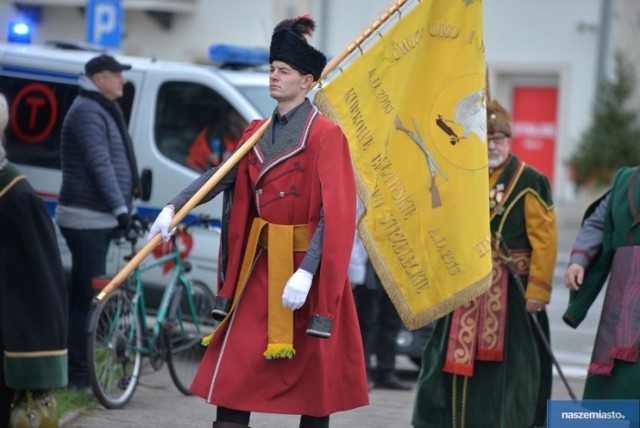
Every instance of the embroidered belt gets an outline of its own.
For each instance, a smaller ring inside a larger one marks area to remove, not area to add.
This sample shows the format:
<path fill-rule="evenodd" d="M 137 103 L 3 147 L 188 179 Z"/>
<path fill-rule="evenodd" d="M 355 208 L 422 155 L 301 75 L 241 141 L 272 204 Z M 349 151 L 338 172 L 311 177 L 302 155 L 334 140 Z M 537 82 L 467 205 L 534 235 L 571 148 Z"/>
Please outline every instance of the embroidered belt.
<path fill-rule="evenodd" d="M 449 373 L 467 376 L 473 376 L 474 361 L 502 361 L 504 352 L 504 336 L 506 325 L 507 297 L 509 278 L 509 272 L 502 262 L 499 255 L 493 250 L 492 255 L 492 282 L 489 289 L 481 295 L 455 310 L 452 314 L 444 371 Z M 530 262 L 530 250 L 511 250 L 513 263 L 519 275 L 528 275 Z"/>

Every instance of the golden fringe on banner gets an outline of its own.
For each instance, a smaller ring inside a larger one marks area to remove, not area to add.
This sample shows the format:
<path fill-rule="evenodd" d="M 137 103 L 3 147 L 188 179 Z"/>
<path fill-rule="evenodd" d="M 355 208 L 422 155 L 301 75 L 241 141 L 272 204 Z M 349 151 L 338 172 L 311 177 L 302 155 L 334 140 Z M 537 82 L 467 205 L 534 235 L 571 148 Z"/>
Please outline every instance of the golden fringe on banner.
<path fill-rule="evenodd" d="M 432 322 L 474 299 L 482 294 L 489 288 L 491 281 L 491 273 L 457 293 L 452 297 L 433 306 L 429 309 L 419 314 L 415 314 L 409 309 L 398 288 L 388 287 L 385 284 L 391 283 L 391 279 L 380 266 L 380 258 L 372 257 L 371 262 L 376 270 L 383 272 L 380 277 L 384 287 L 395 307 L 406 328 L 410 330 L 418 329 Z"/>

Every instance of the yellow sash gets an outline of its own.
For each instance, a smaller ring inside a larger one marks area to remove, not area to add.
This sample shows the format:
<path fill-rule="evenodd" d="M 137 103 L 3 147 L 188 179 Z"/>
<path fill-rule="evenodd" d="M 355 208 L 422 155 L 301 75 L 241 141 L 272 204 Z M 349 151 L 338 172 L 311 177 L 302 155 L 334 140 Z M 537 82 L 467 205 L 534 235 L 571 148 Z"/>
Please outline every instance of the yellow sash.
<path fill-rule="evenodd" d="M 309 238 L 307 225 L 281 225 L 269 223 L 260 218 L 254 218 L 249 234 L 236 289 L 229 314 L 233 312 L 244 290 L 252 269 L 258 245 L 268 250 L 268 345 L 263 355 L 268 359 L 281 358 L 292 358 L 295 353 L 293 346 L 293 312 L 282 305 L 282 296 L 286 283 L 293 273 L 293 252 L 298 251 L 307 251 Z M 204 344 L 208 344 L 213 334 L 202 339 Z M 230 318 L 228 314 L 218 327 L 216 331 Z"/>

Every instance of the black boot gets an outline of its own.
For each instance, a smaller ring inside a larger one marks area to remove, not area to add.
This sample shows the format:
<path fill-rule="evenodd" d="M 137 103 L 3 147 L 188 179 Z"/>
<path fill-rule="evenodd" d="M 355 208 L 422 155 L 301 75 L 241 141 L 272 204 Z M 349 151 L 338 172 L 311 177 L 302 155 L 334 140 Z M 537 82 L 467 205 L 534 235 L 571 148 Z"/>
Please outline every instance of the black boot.
<path fill-rule="evenodd" d="M 413 387 L 412 385 L 401 380 L 394 374 L 392 374 L 379 378 L 375 383 L 375 388 L 382 389 L 399 390 L 410 391 Z"/>
<path fill-rule="evenodd" d="M 301 415 L 300 421 L 299 428 L 329 428 L 329 420 L 330 416 L 329 415 L 322 417 L 316 417 L 304 415 Z"/>
<path fill-rule="evenodd" d="M 213 423 L 213 427 L 211 428 L 250 428 L 249 426 L 231 422 L 219 421 L 214 421 Z"/>

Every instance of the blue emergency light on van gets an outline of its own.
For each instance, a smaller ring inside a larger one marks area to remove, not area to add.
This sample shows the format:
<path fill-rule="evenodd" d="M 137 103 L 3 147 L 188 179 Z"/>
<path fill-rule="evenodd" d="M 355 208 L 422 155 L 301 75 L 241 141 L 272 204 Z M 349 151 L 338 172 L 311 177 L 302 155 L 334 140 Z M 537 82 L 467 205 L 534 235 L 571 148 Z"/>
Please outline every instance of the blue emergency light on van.
<path fill-rule="evenodd" d="M 14 20 L 9 23 L 9 28 L 7 40 L 9 42 L 20 43 L 24 43 L 28 44 L 31 43 L 31 29 L 30 24 L 22 20 L 18 21 Z"/>
<path fill-rule="evenodd" d="M 225 66 L 237 68 L 264 65 L 269 63 L 269 52 L 267 49 L 257 48 L 248 48 L 222 44 L 212 44 L 209 49 L 209 57 L 212 62 L 221 64 Z"/>

